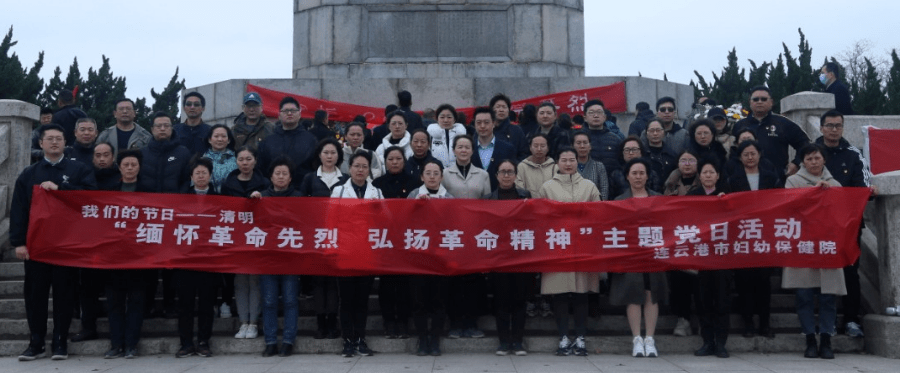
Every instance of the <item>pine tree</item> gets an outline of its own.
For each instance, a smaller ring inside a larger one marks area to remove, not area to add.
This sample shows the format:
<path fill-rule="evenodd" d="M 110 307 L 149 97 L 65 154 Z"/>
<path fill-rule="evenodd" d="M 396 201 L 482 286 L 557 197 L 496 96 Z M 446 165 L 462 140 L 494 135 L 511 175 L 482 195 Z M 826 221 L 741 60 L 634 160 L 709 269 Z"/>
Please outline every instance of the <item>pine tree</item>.
<path fill-rule="evenodd" d="M 64 84 L 61 78 L 61 69 L 57 66 L 54 70 L 54 75 L 47 84 L 40 96 L 39 103 L 40 106 L 53 109 L 54 111 L 58 109 L 57 100 L 57 96 L 59 91 L 64 88 Z"/>
<path fill-rule="evenodd" d="M 800 35 L 799 52 L 800 52 L 798 59 L 799 65 L 798 78 L 796 90 L 790 94 L 805 91 L 813 90 L 818 79 L 818 70 L 814 69 L 811 64 L 812 50 L 809 46 L 809 42 L 805 38 L 805 36 L 800 28 L 798 28 L 798 32 Z"/>
<path fill-rule="evenodd" d="M 853 102 L 853 108 L 857 115 L 882 115 L 884 108 L 884 93 L 881 87 L 881 79 L 878 75 L 877 71 L 875 67 L 868 58 L 865 58 L 866 68 L 866 73 L 863 86 L 859 87 L 859 94 Z"/>
<path fill-rule="evenodd" d="M 695 93 L 695 97 L 702 97 L 704 96 L 709 97 L 711 88 L 703 76 L 698 73 L 695 69 L 694 74 L 698 79 L 698 83 L 694 84 L 692 79 L 691 81 L 692 85 L 694 85 Z"/>
<path fill-rule="evenodd" d="M 80 72 L 78 64 L 77 57 L 75 57 L 72 64 L 69 69 L 64 85 L 66 90 L 73 90 L 77 86 L 81 87 L 84 83 L 82 78 Z"/>
<path fill-rule="evenodd" d="M 39 76 L 40 71 L 43 66 L 43 61 L 44 53 L 40 52 L 37 60 L 31 69 L 23 68 L 21 62 L 15 52 L 10 55 L 10 51 L 18 42 L 12 40 L 13 30 L 12 25 L 0 44 L 0 99 L 14 99 L 32 103 L 37 103 L 39 94 L 43 85 L 43 81 Z"/>
<path fill-rule="evenodd" d="M 738 67 L 738 59 L 735 47 L 729 53 L 727 58 L 728 64 L 722 72 L 720 78 L 713 74 L 714 80 L 713 86 L 710 92 L 710 96 L 718 102 L 729 105 L 733 103 L 742 102 L 742 98 L 746 95 L 747 85 L 747 81 L 745 78 L 745 69 Z"/>
<path fill-rule="evenodd" d="M 891 53 L 892 64 L 887 79 L 887 83 L 885 88 L 886 100 L 884 114 L 887 115 L 900 115 L 900 58 L 898 58 L 897 50 L 895 48 Z"/>
<path fill-rule="evenodd" d="M 180 102 L 179 99 L 179 94 L 185 87 L 185 80 L 178 81 L 179 70 L 177 67 L 174 75 L 173 75 L 168 84 L 159 94 L 151 87 L 151 95 L 154 100 L 154 103 L 152 107 L 153 112 L 161 111 L 166 113 L 173 118 L 178 118 Z"/>
<path fill-rule="evenodd" d="M 771 92 L 772 97 L 778 97 L 782 98 L 788 96 L 787 78 L 783 55 L 779 54 L 775 64 L 770 70 L 768 75 L 767 84 Z M 780 112 L 780 99 L 774 101 L 773 110 L 776 112 Z"/>
<path fill-rule="evenodd" d="M 125 78 L 113 76 L 109 63 L 109 59 L 102 55 L 103 65 L 95 72 L 93 68 L 89 68 L 87 80 L 84 83 L 82 101 L 83 105 L 83 109 L 89 116 L 97 121 L 99 127 L 103 128 L 114 123 L 113 111 L 115 110 L 115 101 L 125 97 L 126 87 L 125 82 Z"/>

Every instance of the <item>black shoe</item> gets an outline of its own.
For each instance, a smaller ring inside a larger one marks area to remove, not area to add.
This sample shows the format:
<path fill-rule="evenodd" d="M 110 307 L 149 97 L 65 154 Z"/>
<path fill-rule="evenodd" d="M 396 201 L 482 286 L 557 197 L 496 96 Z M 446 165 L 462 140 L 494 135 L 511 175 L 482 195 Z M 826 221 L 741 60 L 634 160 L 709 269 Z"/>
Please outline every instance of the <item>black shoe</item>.
<path fill-rule="evenodd" d="M 775 338 L 775 334 L 771 331 L 770 327 L 766 326 L 767 327 L 760 327 L 759 331 L 759 335 L 769 339 L 773 339 Z"/>
<path fill-rule="evenodd" d="M 176 353 L 176 358 L 181 358 L 190 356 L 195 355 L 196 352 L 194 346 L 190 345 L 192 346 L 182 346 Z"/>
<path fill-rule="evenodd" d="M 824 334 L 820 334 L 820 338 L 819 355 L 822 359 L 834 359 L 834 353 L 832 349 L 831 340 L 831 335 L 827 333 L 822 333 Z"/>
<path fill-rule="evenodd" d="M 721 358 L 729 358 L 730 356 L 727 350 L 724 345 L 716 345 L 715 350 L 716 348 L 716 354 L 715 352 L 716 357 Z"/>
<path fill-rule="evenodd" d="M 354 343 L 349 339 L 345 338 L 343 344 L 342 357 L 351 357 L 355 356 L 356 352 L 356 347 Z"/>
<path fill-rule="evenodd" d="M 287 357 L 292 355 L 293 351 L 293 344 L 285 343 L 283 343 L 279 352 L 279 356 L 283 357 Z"/>
<path fill-rule="evenodd" d="M 274 356 L 278 354 L 278 348 L 277 344 L 268 344 L 262 354 L 263 357 L 270 357 Z"/>
<path fill-rule="evenodd" d="M 717 351 L 715 346 L 713 343 L 705 342 L 699 349 L 695 350 L 694 355 L 695 356 L 710 356 L 715 355 Z"/>
<path fill-rule="evenodd" d="M 197 355 L 201 356 L 202 357 L 212 357 L 212 353 L 208 342 L 200 342 L 197 347 L 196 351 Z"/>
<path fill-rule="evenodd" d="M 138 356 L 137 349 L 136 347 L 130 347 L 125 350 L 125 359 L 132 359 Z"/>
<path fill-rule="evenodd" d="M 418 342 L 417 356 L 425 356 L 430 355 L 430 344 L 427 337 L 419 337 Z"/>
<path fill-rule="evenodd" d="M 430 355 L 433 356 L 441 356 L 440 343 L 440 336 L 435 336 L 430 339 Z"/>
<path fill-rule="evenodd" d="M 818 358 L 819 356 L 817 343 L 816 339 L 815 334 L 806 334 L 806 349 L 804 355 L 805 358 Z"/>
<path fill-rule="evenodd" d="M 96 331 L 83 330 L 78 333 L 72 336 L 70 340 L 73 342 L 79 342 L 98 339 L 98 335 Z"/>
<path fill-rule="evenodd" d="M 32 361 L 36 359 L 45 357 L 46 355 L 44 346 L 34 347 L 36 346 L 29 346 L 25 351 L 18 356 L 18 361 Z"/>
<path fill-rule="evenodd" d="M 126 356 L 125 355 L 125 351 L 123 347 L 112 347 L 111 349 L 104 354 L 104 359 L 114 359 L 118 358 Z"/>
<path fill-rule="evenodd" d="M 362 356 L 372 356 L 375 352 L 369 348 L 364 338 L 360 338 L 356 343 L 358 353 Z"/>
<path fill-rule="evenodd" d="M 68 347 L 61 345 L 54 348 L 53 349 L 51 359 L 54 360 L 67 360 L 68 356 L 67 348 Z"/>

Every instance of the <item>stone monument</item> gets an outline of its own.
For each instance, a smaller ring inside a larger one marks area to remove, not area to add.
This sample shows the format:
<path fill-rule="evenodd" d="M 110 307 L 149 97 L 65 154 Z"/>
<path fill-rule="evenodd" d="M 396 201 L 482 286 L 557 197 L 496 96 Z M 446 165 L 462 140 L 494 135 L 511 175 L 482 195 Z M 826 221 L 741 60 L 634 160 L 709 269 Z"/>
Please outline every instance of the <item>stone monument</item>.
<path fill-rule="evenodd" d="M 514 101 L 554 93 L 602 86 L 625 81 L 627 106 L 631 111 L 639 100 L 651 103 L 664 96 L 675 96 L 681 118 L 689 113 L 694 91 L 689 85 L 638 77 L 584 77 L 584 70 L 584 38 L 583 1 L 577 0 L 294 0 L 294 35 L 292 79 L 235 79 L 187 89 L 201 92 L 207 99 L 204 121 L 230 124 L 241 109 L 241 97 L 248 83 L 263 87 L 327 100 L 379 107 L 396 103 L 396 93 L 405 89 L 412 93 L 414 111 L 447 103 L 460 107 L 485 106 L 493 95 L 503 92 Z M 626 127 L 634 117 L 634 112 L 616 113 L 620 127 Z"/>

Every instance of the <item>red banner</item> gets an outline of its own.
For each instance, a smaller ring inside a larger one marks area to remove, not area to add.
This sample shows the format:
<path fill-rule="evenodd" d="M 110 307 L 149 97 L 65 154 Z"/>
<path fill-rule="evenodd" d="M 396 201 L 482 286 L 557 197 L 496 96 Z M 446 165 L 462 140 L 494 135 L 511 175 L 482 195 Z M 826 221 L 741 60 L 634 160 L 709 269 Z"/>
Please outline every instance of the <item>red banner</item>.
<path fill-rule="evenodd" d="M 324 110 L 328 112 L 330 121 L 351 122 L 356 115 L 364 115 L 370 127 L 382 124 L 384 119 L 384 108 L 372 107 L 319 99 L 287 92 L 272 90 L 247 83 L 247 92 L 258 92 L 263 100 L 263 114 L 270 118 L 277 118 L 279 113 L 278 103 L 287 95 L 299 100 L 302 118 L 313 119 L 315 110 Z M 609 110 L 614 113 L 627 111 L 625 91 L 625 82 L 619 82 L 611 85 L 558 93 L 512 102 L 512 111 L 520 112 L 526 104 L 532 104 L 536 106 L 543 102 L 553 102 L 557 107 L 558 114 L 567 113 L 571 115 L 583 114 L 583 104 L 592 99 L 601 99 Z M 465 113 L 468 118 L 472 118 L 474 107 L 456 108 L 458 113 Z"/>
<path fill-rule="evenodd" d="M 869 155 L 871 163 L 871 173 L 878 174 L 893 171 L 900 170 L 900 157 L 897 150 L 897 144 L 900 143 L 900 130 L 890 129 L 881 129 L 869 126 L 868 131 L 868 139 Z"/>
<path fill-rule="evenodd" d="M 639 272 L 678 269 L 716 269 L 746 267 L 844 267 L 858 258 L 857 231 L 869 191 L 865 188 L 793 189 L 738 193 L 720 197 L 657 197 L 610 202 L 562 203 L 541 199 L 518 201 L 454 200 L 372 200 L 309 198 L 281 198 L 245 199 L 232 197 L 85 191 L 51 192 L 35 187 L 28 236 L 28 250 L 33 260 L 63 265 L 99 268 L 178 268 L 235 273 L 341 275 L 382 274 L 433 274 L 452 275 L 493 271 L 506 272 L 600 271 Z"/>

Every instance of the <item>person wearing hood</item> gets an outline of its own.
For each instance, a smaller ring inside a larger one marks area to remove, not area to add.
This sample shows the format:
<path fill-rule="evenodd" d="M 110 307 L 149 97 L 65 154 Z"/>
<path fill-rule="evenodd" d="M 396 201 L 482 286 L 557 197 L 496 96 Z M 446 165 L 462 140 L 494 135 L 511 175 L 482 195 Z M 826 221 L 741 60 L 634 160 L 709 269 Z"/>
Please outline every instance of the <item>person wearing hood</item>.
<path fill-rule="evenodd" d="M 834 354 L 831 343 L 831 337 L 836 334 L 835 324 L 837 317 L 837 296 L 847 295 L 843 268 L 804 268 L 784 267 L 781 286 L 786 289 L 796 289 L 796 307 L 801 325 L 801 331 L 806 337 L 806 349 L 803 357 L 811 358 L 834 359 Z M 798 155 L 803 161 L 800 170 L 786 180 L 785 188 L 818 188 L 841 187 L 840 183 L 834 178 L 826 167 L 825 150 L 821 145 L 809 144 L 800 149 Z M 818 300 L 818 323 L 815 318 L 816 296 Z M 817 330 L 819 334 L 818 345 L 816 338 Z"/>
<path fill-rule="evenodd" d="M 314 151 L 317 142 L 315 137 L 300 125 L 300 106 L 298 100 L 286 95 L 281 101 L 279 107 L 279 122 L 276 126 L 272 135 L 265 138 L 259 145 L 258 169 L 267 171 L 271 166 L 272 160 L 282 156 L 290 158 L 295 168 L 292 172 L 292 180 L 294 187 L 299 187 L 304 175 L 310 170 L 310 166 L 314 157 Z"/>
<path fill-rule="evenodd" d="M 516 162 L 520 161 L 528 156 L 528 144 L 523 129 L 519 126 L 511 124 L 510 111 L 511 113 L 511 100 L 505 94 L 498 94 L 491 98 L 489 106 L 494 112 L 495 120 L 494 135 L 498 138 L 512 145 L 516 152 Z"/>
<path fill-rule="evenodd" d="M 877 188 L 870 184 L 871 175 L 868 164 L 861 151 L 852 145 L 842 136 L 844 119 L 842 112 L 835 110 L 829 110 L 820 117 L 820 129 L 823 135 L 815 140 L 815 143 L 822 146 L 826 157 L 825 166 L 831 174 L 842 186 L 853 187 L 866 187 L 870 188 L 872 195 L 877 195 Z M 843 313 L 843 322 L 844 330 L 849 336 L 858 338 L 864 336 L 859 321 L 861 295 L 858 269 L 859 261 L 852 265 L 844 267 L 844 276 L 846 281 L 847 295 L 842 298 Z"/>
<path fill-rule="evenodd" d="M 75 124 L 75 141 L 65 148 L 65 156 L 70 159 L 78 161 L 87 165 L 91 165 L 93 159 L 94 147 L 98 134 L 96 122 L 92 118 L 85 117 L 79 119 Z"/>
<path fill-rule="evenodd" d="M 406 162 L 405 169 L 417 180 L 421 178 L 421 174 L 425 164 L 429 161 L 438 159 L 433 157 L 430 150 L 431 138 L 427 131 L 420 129 L 411 132 L 410 148 L 412 152 L 412 156 L 406 155 L 405 149 L 398 147 L 405 152 Z"/>
<path fill-rule="evenodd" d="M 388 115 L 387 119 L 388 123 L 389 133 L 382 139 L 380 144 L 375 151 L 375 155 L 380 158 L 379 161 L 384 166 L 384 150 L 392 146 L 397 146 L 403 148 L 407 158 L 412 157 L 413 153 L 411 147 L 411 133 L 407 131 L 407 120 L 403 111 L 398 110 Z M 382 169 L 382 174 L 385 172 Z"/>
<path fill-rule="evenodd" d="M 611 175 L 613 171 L 620 169 L 621 166 L 617 160 L 617 156 L 616 151 L 619 145 L 624 139 L 610 130 L 611 122 L 607 121 L 604 104 L 601 100 L 595 99 L 584 104 L 585 119 L 587 126 L 586 132 L 590 137 L 591 158 L 596 161 L 603 163 L 607 173 L 607 177 Z"/>
<path fill-rule="evenodd" d="M 635 107 L 636 117 L 629 126 L 628 132 L 628 136 L 640 136 L 647 127 L 651 119 L 655 117 L 655 115 L 647 102 L 642 101 L 637 103 Z"/>
<path fill-rule="evenodd" d="M 599 293 L 600 274 L 595 272 L 546 272 L 541 274 L 541 295 L 552 296 L 552 305 L 560 338 L 556 355 L 566 355 L 587 356 L 585 341 L 588 310 L 588 293 Z M 572 147 L 563 147 L 559 153 L 559 170 L 552 178 L 541 186 L 540 195 L 550 200 L 561 202 L 592 202 L 601 200 L 600 192 L 592 182 L 583 178 L 578 172 L 577 152 Z M 570 304 L 574 312 L 575 337 L 572 342 L 568 339 L 569 323 L 569 310 Z"/>
<path fill-rule="evenodd" d="M 76 105 L 76 101 L 75 92 L 68 90 L 61 90 L 58 95 L 57 99 L 57 103 L 60 108 L 53 114 L 51 122 L 58 124 L 64 128 L 65 134 L 66 144 L 72 145 L 76 140 L 76 136 L 75 132 L 77 125 L 79 119 L 86 118 L 87 114 Z M 95 137 L 96 135 L 96 123 L 95 125 Z"/>
<path fill-rule="evenodd" d="M 733 126 L 727 119 L 725 110 L 719 107 L 713 107 L 706 114 L 706 118 L 712 121 L 716 129 L 715 140 L 720 143 L 727 152 L 734 146 L 735 137 L 732 133 Z"/>
<path fill-rule="evenodd" d="M 380 158 L 374 154 L 374 151 L 366 149 L 363 145 L 365 138 L 365 123 L 354 121 L 347 125 L 343 148 L 344 158 L 345 161 L 340 164 L 340 170 L 344 173 L 349 173 L 349 160 L 352 155 L 356 153 L 365 152 L 369 154 L 372 160 L 371 164 L 370 177 L 373 180 L 381 176 L 384 168 L 380 162 Z"/>
<path fill-rule="evenodd" d="M 665 137 L 664 141 L 674 153 L 679 154 L 689 146 L 689 136 L 686 130 L 675 121 L 677 114 L 675 102 L 674 98 L 667 96 L 659 99 L 656 104 L 657 116 L 665 131 Z M 646 130 L 641 135 L 641 139 L 646 142 Z"/>
<path fill-rule="evenodd" d="M 445 168 L 451 167 L 455 161 L 455 156 L 452 147 L 454 140 L 457 136 L 466 135 L 467 131 L 465 126 L 461 123 L 457 122 L 457 113 L 454 107 L 448 104 L 442 104 L 436 109 L 437 123 L 428 126 L 427 131 L 431 138 L 431 154 L 443 164 Z"/>
<path fill-rule="evenodd" d="M 689 131 L 690 137 L 690 145 L 688 149 L 692 150 L 696 154 L 699 159 L 707 158 L 711 157 L 716 159 L 720 164 L 724 164 L 727 160 L 727 150 L 722 144 L 715 140 L 717 135 L 717 129 L 714 123 L 708 119 L 700 119 L 692 124 Z"/>
<path fill-rule="evenodd" d="M 527 190 L 536 198 L 543 197 L 539 194 L 541 188 L 545 182 L 553 178 L 558 170 L 556 163 L 553 159 L 548 156 L 549 150 L 547 136 L 540 134 L 536 134 L 530 138 L 530 151 L 531 155 L 517 165 L 516 187 Z"/>
<path fill-rule="evenodd" d="M 197 91 L 185 94 L 183 101 L 183 108 L 184 112 L 187 117 L 185 121 L 174 125 L 173 134 L 173 139 L 181 145 L 187 148 L 192 155 L 201 154 L 208 148 L 208 143 L 206 142 L 211 126 L 203 121 L 202 117 L 205 107 L 205 97 Z"/>
<path fill-rule="evenodd" d="M 151 117 L 152 125 L 151 130 L 153 138 L 142 150 L 141 176 L 138 180 L 138 188 L 143 191 L 155 193 L 180 193 L 189 182 L 189 176 L 187 166 L 191 158 L 190 150 L 172 140 L 172 120 L 165 112 L 156 112 Z M 172 270 L 160 270 L 163 282 L 163 305 L 166 317 L 173 318 L 177 316 L 174 287 L 172 285 Z M 154 305 L 157 284 L 155 281 L 148 283 L 145 306 L 150 307 Z"/>
<path fill-rule="evenodd" d="M 249 92 L 243 96 L 242 112 L 234 119 L 234 123 L 232 127 L 233 134 L 235 138 L 235 148 L 240 148 L 246 145 L 256 150 L 261 141 L 273 133 L 274 129 L 274 124 L 266 119 L 262 112 L 262 100 L 258 93 L 254 92 Z"/>

